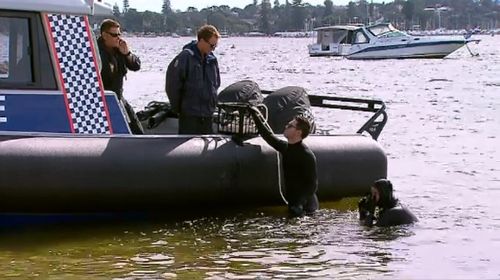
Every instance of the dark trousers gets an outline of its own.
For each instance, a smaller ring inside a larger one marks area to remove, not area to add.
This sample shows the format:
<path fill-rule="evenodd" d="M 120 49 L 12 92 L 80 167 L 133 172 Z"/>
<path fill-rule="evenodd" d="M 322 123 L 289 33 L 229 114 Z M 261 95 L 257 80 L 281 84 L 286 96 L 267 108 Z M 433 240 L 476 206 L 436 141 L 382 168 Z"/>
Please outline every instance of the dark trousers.
<path fill-rule="evenodd" d="M 190 116 L 186 116 L 181 114 L 179 117 L 179 134 L 213 134 L 212 117 L 204 117 Z"/>
<path fill-rule="evenodd" d="M 127 102 L 125 98 L 122 97 L 122 104 L 123 104 L 127 114 L 129 121 L 129 126 L 131 130 L 132 134 L 144 134 L 143 128 L 140 122 L 131 105 Z"/>

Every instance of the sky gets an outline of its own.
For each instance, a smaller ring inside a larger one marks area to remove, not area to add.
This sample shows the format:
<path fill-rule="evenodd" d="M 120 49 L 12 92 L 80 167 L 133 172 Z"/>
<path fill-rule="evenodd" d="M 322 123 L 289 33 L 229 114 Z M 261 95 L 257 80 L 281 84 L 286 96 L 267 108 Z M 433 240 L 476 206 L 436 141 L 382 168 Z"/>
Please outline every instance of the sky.
<path fill-rule="evenodd" d="M 185 11 L 189 7 L 194 7 L 200 10 L 207 7 L 214 6 L 227 5 L 232 8 L 235 7 L 243 8 L 248 5 L 253 3 L 253 0 L 170 0 L 172 9 L 177 10 Z M 150 11 L 160 12 L 164 0 L 129 0 L 129 6 L 136 9 L 139 11 L 151 10 Z M 302 3 L 308 3 L 314 6 L 317 5 L 324 5 L 324 0 L 303 0 Z M 351 0 L 333 0 L 334 5 L 346 5 Z M 112 4 L 117 3 L 121 10 L 123 4 L 123 0 L 104 0 Z M 279 0 L 281 4 L 285 4 L 285 0 Z M 275 0 L 271 0 L 272 5 Z M 261 0 L 258 0 L 258 3 L 261 3 Z M 289 0 L 290 4 L 293 1 Z"/>

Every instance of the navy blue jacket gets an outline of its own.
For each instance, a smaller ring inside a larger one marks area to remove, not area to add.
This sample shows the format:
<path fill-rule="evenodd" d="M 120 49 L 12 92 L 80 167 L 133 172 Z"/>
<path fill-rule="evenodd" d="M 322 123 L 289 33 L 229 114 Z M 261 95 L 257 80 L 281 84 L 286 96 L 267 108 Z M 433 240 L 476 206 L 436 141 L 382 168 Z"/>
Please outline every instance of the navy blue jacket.
<path fill-rule="evenodd" d="M 182 52 L 175 57 L 169 65 L 167 71 L 165 89 L 174 112 L 186 116 L 207 117 L 211 117 L 216 109 L 217 99 L 217 92 L 220 85 L 220 74 L 217 59 L 212 52 L 203 59 L 195 41 L 193 41 L 184 47 Z"/>

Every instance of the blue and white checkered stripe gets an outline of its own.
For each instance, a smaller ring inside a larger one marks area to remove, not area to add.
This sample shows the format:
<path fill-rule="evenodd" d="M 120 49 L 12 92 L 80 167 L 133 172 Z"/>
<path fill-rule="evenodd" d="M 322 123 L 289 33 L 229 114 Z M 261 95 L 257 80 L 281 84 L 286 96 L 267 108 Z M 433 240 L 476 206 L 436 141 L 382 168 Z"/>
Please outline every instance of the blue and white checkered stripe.
<path fill-rule="evenodd" d="M 87 28 L 87 24 L 83 16 L 52 14 L 47 15 L 50 31 L 52 36 L 62 81 L 67 99 L 68 113 L 72 121 L 73 130 L 75 133 L 94 134 L 109 134 L 112 132 L 103 97 L 103 92 L 99 82 L 91 42 Z"/>
<path fill-rule="evenodd" d="M 7 118 L 5 114 L 5 97 L 4 95 L 0 95 L 0 123 L 5 123 L 7 122 Z"/>

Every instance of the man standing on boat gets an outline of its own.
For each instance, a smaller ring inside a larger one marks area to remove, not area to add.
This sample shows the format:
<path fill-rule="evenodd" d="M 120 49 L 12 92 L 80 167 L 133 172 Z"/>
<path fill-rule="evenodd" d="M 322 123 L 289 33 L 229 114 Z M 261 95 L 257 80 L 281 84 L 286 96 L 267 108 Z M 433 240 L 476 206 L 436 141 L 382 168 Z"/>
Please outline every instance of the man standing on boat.
<path fill-rule="evenodd" d="M 263 119 L 258 109 L 254 107 L 250 107 L 250 111 L 258 130 L 262 137 L 268 144 L 281 153 L 283 162 L 284 177 L 286 193 L 285 194 L 288 204 L 288 209 L 291 216 L 300 216 L 313 213 L 319 208 L 319 202 L 316 194 L 318 186 L 317 176 L 316 159 L 315 155 L 303 141 L 309 134 L 311 129 L 311 125 L 308 119 L 303 116 L 296 116 L 286 125 L 283 134 L 288 141 L 285 141 L 277 138 Z"/>
<path fill-rule="evenodd" d="M 127 69 L 134 71 L 138 71 L 141 66 L 140 59 L 134 54 L 130 50 L 126 41 L 121 38 L 120 26 L 119 23 L 111 19 L 106 19 L 101 23 L 100 30 L 100 36 L 98 39 L 98 45 L 102 64 L 101 73 L 104 89 L 114 91 L 126 110 L 129 125 L 133 134 L 143 134 L 143 129 L 132 107 L 123 96 L 123 80 L 127 73 Z"/>
<path fill-rule="evenodd" d="M 217 59 L 213 53 L 218 43 L 220 35 L 217 29 L 211 25 L 204 25 L 198 30 L 197 37 L 198 41 L 193 41 L 185 46 L 181 52 L 171 61 L 167 69 L 165 89 L 174 113 L 179 114 L 179 134 L 213 134 L 212 118 L 217 102 L 217 91 L 220 85 L 220 74 Z"/>

